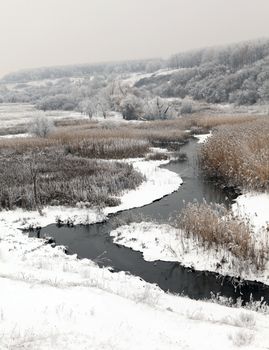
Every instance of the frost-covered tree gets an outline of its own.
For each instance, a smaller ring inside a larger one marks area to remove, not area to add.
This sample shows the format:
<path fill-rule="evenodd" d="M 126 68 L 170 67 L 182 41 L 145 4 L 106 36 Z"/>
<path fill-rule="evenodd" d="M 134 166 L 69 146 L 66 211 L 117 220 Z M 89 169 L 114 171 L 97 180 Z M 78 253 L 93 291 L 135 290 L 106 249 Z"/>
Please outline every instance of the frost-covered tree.
<path fill-rule="evenodd" d="M 111 110 L 111 105 L 109 100 L 105 94 L 101 93 L 94 98 L 92 102 L 93 102 L 94 107 L 97 114 L 101 114 L 104 119 L 106 119 L 108 114 Z"/>
<path fill-rule="evenodd" d="M 96 109 L 92 100 L 87 99 L 82 101 L 81 101 L 78 106 L 78 109 L 80 112 L 85 114 L 91 119 L 96 111 Z"/>
<path fill-rule="evenodd" d="M 268 92 L 269 70 L 269 40 L 260 40 L 219 47 L 202 49 L 173 55 L 169 60 L 146 60 L 94 65 L 84 65 L 64 67 L 54 67 L 37 69 L 9 74 L 1 80 L 0 88 L 1 102 L 6 103 L 30 103 L 42 110 L 79 110 L 86 114 L 84 101 L 92 101 L 95 112 L 97 111 L 105 117 L 108 111 L 121 111 L 121 107 L 129 108 L 133 103 L 127 95 L 131 94 L 141 99 L 150 101 L 155 97 L 167 98 L 171 97 L 182 98 L 189 96 L 194 100 L 203 100 L 209 103 L 222 103 L 231 102 L 239 104 L 267 103 L 269 99 Z M 134 72 L 147 72 L 153 72 L 150 76 L 139 79 L 133 86 L 124 81 L 123 76 L 127 77 Z M 153 74 L 160 68 L 181 68 L 175 71 L 167 70 L 167 74 Z M 143 103 L 145 112 L 148 103 Z M 88 116 L 92 114 L 90 105 Z M 159 113 L 155 111 L 154 115 L 160 117 Z M 9 83 L 13 83 L 11 88 Z M 149 113 L 151 119 L 152 113 Z"/>
<path fill-rule="evenodd" d="M 42 113 L 38 113 L 40 114 L 36 115 L 30 125 L 30 132 L 35 136 L 44 138 L 48 136 L 52 131 L 54 127 L 54 124 L 52 120 L 45 116 L 46 115 Z"/>
<path fill-rule="evenodd" d="M 120 106 L 120 111 L 122 114 L 124 119 L 128 120 L 141 119 L 143 116 L 143 100 L 132 94 L 128 94 L 128 95 L 124 97 L 121 101 Z"/>
<path fill-rule="evenodd" d="M 147 73 L 153 73 L 162 68 L 163 68 L 163 63 L 165 63 L 161 60 L 155 59 L 157 60 L 150 60 L 146 65 L 146 69 L 145 69 Z"/>
<path fill-rule="evenodd" d="M 156 120 L 163 119 L 161 120 L 170 119 L 174 117 L 175 117 L 175 112 L 173 108 L 169 105 L 167 101 L 159 97 L 156 97 L 146 102 L 143 108 L 144 119 L 149 120 Z"/>
<path fill-rule="evenodd" d="M 181 114 L 191 114 L 193 111 L 193 104 L 191 100 L 189 99 L 184 99 L 182 102 L 181 108 L 180 110 Z"/>
<path fill-rule="evenodd" d="M 37 107 L 41 110 L 45 111 L 50 110 L 74 110 L 76 105 L 76 104 L 73 98 L 70 94 L 65 94 L 61 93 L 56 95 L 51 96 L 47 96 L 41 99 L 38 104 Z"/>
<path fill-rule="evenodd" d="M 269 100 L 269 80 L 265 80 L 259 90 L 260 97 L 262 101 L 263 102 L 267 102 L 268 104 Z"/>

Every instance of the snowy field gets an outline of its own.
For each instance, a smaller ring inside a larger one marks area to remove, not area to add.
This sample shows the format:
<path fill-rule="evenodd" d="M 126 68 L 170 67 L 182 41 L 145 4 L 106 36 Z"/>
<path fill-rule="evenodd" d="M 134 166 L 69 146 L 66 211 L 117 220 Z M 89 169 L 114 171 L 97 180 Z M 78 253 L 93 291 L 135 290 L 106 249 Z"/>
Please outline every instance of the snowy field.
<path fill-rule="evenodd" d="M 196 143 L 202 144 L 207 141 L 208 138 L 212 136 L 212 133 L 211 132 L 207 134 L 194 134 L 193 136 L 198 139 L 198 142 Z"/>
<path fill-rule="evenodd" d="M 221 349 L 235 349 L 239 346 L 246 345 L 248 349 L 266 349 L 269 343 L 269 328 L 268 315 L 247 310 L 230 308 L 211 303 L 195 301 L 166 294 L 156 287 L 124 273 L 112 273 L 106 268 L 101 269 L 89 260 L 77 260 L 75 256 L 66 256 L 60 247 L 52 248 L 35 239 L 30 239 L 18 232 L 14 235 L 9 231 L 1 243 L 0 268 L 0 288 L 1 292 L 0 307 L 0 349 L 123 349 L 212 349 L 217 346 Z"/>
<path fill-rule="evenodd" d="M 127 77 L 122 79 L 122 82 L 132 87 L 133 86 L 139 81 L 143 79 L 148 78 L 160 76 L 170 75 L 181 71 L 185 69 L 183 68 L 179 68 L 181 69 L 161 69 L 155 72 L 151 73 L 133 73 L 131 74 Z"/>
<path fill-rule="evenodd" d="M 0 104 L 0 118 L 1 128 L 7 128 L 14 127 L 22 125 L 29 124 L 31 121 L 40 111 L 36 110 L 34 106 L 30 104 L 15 104 Z M 54 111 L 49 111 L 44 113 L 48 118 L 54 120 L 54 121 L 64 119 L 89 119 L 83 114 L 76 112 Z"/>
<path fill-rule="evenodd" d="M 54 122 L 62 120 L 89 120 L 88 116 L 74 111 L 59 111 L 61 110 L 43 112 L 38 110 L 31 104 L 0 104 L 0 129 L 4 130 L 9 128 L 18 129 L 18 134 L 4 134 L 0 136 L 1 138 L 24 137 L 32 136 L 26 133 L 22 134 L 20 130 L 26 128 L 32 121 L 35 117 L 41 113 L 43 113 L 46 117 Z M 141 121 L 128 121 L 124 120 L 121 113 L 114 112 L 110 112 L 106 119 L 98 115 L 97 116 L 93 116 L 92 120 L 107 124 L 112 123 L 138 123 Z"/>

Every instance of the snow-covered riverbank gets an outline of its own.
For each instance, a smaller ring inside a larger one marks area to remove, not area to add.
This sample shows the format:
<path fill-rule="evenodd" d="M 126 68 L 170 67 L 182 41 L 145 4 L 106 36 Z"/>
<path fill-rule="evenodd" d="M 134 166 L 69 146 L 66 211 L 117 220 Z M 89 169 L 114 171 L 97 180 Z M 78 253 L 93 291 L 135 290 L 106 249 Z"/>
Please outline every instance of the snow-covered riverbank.
<path fill-rule="evenodd" d="M 228 249 L 206 249 L 194 238 L 189 238 L 181 231 L 167 224 L 161 225 L 149 222 L 142 222 L 122 226 L 111 232 L 115 243 L 137 250 L 142 252 L 145 260 L 152 261 L 158 260 L 171 261 L 177 261 L 188 267 L 192 267 L 198 270 L 204 270 L 218 272 L 224 275 L 237 276 L 250 280 L 257 280 L 269 285 L 269 261 L 266 265 L 264 271 L 257 271 L 252 264 L 247 264 L 234 257 Z M 252 193 L 239 196 L 232 208 L 234 213 L 249 221 L 254 228 L 255 238 L 256 244 L 269 242 L 267 229 L 269 222 L 269 194 L 262 194 Z"/>
<path fill-rule="evenodd" d="M 239 196 L 236 200 L 232 207 L 234 214 L 238 215 L 250 221 L 250 223 L 258 234 L 260 229 L 264 228 L 266 230 L 269 225 L 269 193 L 260 193 L 250 192 Z M 269 236 L 269 232 L 267 229 L 268 234 Z"/>

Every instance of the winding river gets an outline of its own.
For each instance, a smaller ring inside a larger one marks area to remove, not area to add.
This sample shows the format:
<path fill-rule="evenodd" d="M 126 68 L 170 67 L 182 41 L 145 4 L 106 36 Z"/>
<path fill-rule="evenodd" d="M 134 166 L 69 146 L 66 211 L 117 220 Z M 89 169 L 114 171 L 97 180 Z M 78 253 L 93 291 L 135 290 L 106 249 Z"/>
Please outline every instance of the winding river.
<path fill-rule="evenodd" d="M 198 271 L 181 266 L 180 263 L 160 261 L 150 262 L 145 261 L 141 253 L 125 247 L 115 244 L 110 236 L 110 231 L 123 224 L 141 219 L 145 221 L 153 219 L 162 223 L 166 222 L 189 202 L 196 200 L 200 202 L 205 199 L 209 202 L 221 203 L 229 208 L 236 194 L 221 190 L 218 186 L 204 178 L 199 169 L 197 155 L 197 149 L 199 145 L 196 140 L 192 139 L 181 147 L 181 151 L 187 154 L 187 160 L 169 163 L 165 168 L 177 173 L 183 178 L 183 184 L 179 190 L 157 201 L 143 207 L 137 208 L 111 215 L 106 222 L 86 226 L 80 225 L 73 227 L 50 225 L 42 229 L 39 234 L 40 237 L 53 236 L 57 245 L 64 245 L 68 247 L 68 252 L 77 254 L 79 258 L 88 258 L 95 261 L 100 266 L 110 266 L 114 272 L 124 271 L 137 276 L 148 282 L 156 284 L 165 291 L 179 294 L 183 294 L 195 299 L 209 299 L 212 294 L 224 296 L 235 301 L 239 297 L 246 303 L 252 295 L 253 300 L 258 300 L 262 298 L 269 303 L 269 287 L 261 283 L 234 279 L 207 271 Z"/>

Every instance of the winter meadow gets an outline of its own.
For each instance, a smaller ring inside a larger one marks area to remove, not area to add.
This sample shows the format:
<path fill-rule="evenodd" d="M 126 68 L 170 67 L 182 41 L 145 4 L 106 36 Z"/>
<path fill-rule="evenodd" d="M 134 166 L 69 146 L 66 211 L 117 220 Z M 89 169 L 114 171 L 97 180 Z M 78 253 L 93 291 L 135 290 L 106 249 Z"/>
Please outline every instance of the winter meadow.
<path fill-rule="evenodd" d="M 220 0 L 190 1 L 178 0 L 138 2 L 76 1 L 33 1 L 23 4 L 17 0 L 0 4 L 1 47 L 13 58 L 0 60 L 0 350 L 93 349 L 117 350 L 138 349 L 152 350 L 269 349 L 269 42 L 265 21 L 260 20 L 269 11 L 268 2 L 261 0 L 259 9 L 248 1 L 239 1 L 241 6 Z M 3 32 L 11 19 L 15 21 L 11 31 Z M 208 29 L 202 18 L 202 14 L 215 29 Z M 231 26 L 223 22 L 225 14 L 230 16 Z M 236 17 L 243 27 L 232 25 Z M 191 31 L 182 35 L 183 25 Z M 198 27 L 189 24 L 195 18 Z M 257 25 L 250 27 L 250 17 Z M 203 42 L 197 39 L 203 33 Z"/>

